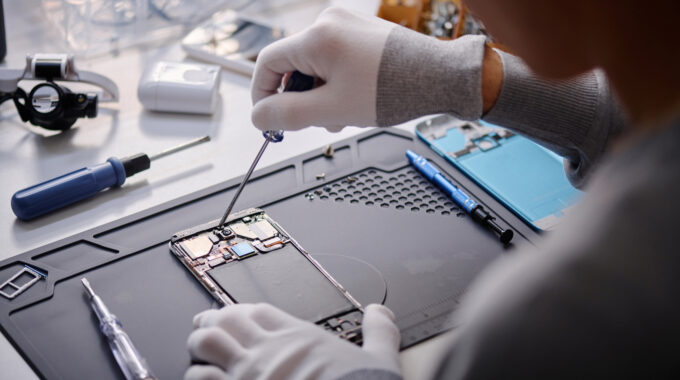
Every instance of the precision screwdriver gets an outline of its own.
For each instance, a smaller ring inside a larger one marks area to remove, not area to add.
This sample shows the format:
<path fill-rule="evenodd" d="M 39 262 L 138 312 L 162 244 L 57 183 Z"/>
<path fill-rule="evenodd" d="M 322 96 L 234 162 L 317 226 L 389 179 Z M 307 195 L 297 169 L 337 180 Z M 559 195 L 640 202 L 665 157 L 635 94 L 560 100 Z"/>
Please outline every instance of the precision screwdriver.
<path fill-rule="evenodd" d="M 123 185 L 126 178 L 149 168 L 152 161 L 183 150 L 211 140 L 209 136 L 204 136 L 149 156 L 148 154 L 141 153 L 120 159 L 112 156 L 105 162 L 94 166 L 82 168 L 16 192 L 12 197 L 11 206 L 14 213 L 20 220 L 29 220 L 73 203 L 90 197 L 109 187 L 118 187 Z"/>
<path fill-rule="evenodd" d="M 218 226 L 223 225 L 227 219 L 240 195 L 267 147 L 270 142 L 279 142 L 283 140 L 283 130 L 275 131 L 272 130 L 263 132 L 265 140 L 235 194 L 222 217 Z M 298 71 L 294 71 L 286 83 L 282 91 L 283 92 L 301 92 L 309 90 L 314 87 L 315 79 L 314 77 L 304 74 Z"/>
<path fill-rule="evenodd" d="M 115 359 L 124 375 L 127 380 L 154 380 L 155 378 L 145 360 L 139 353 L 133 344 L 126 332 L 122 329 L 122 325 L 116 316 L 110 312 L 102 300 L 94 291 L 86 278 L 81 278 L 81 282 L 85 288 L 90 300 L 90 304 L 100 323 L 100 330 L 107 339 L 111 350 Z"/>
<path fill-rule="evenodd" d="M 447 179 L 431 164 L 422 156 L 410 150 L 406 150 L 406 155 L 409 162 L 429 180 L 435 184 L 446 194 L 450 197 L 472 217 L 472 219 L 495 232 L 503 244 L 507 244 L 512 240 L 514 233 L 512 229 L 504 229 L 497 224 L 494 217 L 479 204 Z"/>

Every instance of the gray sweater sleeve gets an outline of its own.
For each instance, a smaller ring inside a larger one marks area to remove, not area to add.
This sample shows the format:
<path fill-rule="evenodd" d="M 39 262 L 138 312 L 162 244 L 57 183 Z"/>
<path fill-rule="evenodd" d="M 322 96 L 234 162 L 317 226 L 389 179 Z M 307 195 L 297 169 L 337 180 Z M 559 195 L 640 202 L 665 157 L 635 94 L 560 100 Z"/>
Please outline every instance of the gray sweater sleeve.
<path fill-rule="evenodd" d="M 500 94 L 496 103 L 483 119 L 488 122 L 500 125 L 524 135 L 554 151 L 565 158 L 565 170 L 569 179 L 575 186 L 580 187 L 584 184 L 593 167 L 600 159 L 609 141 L 627 128 L 627 120 L 611 90 L 604 73 L 598 70 L 564 81 L 553 81 L 541 79 L 534 75 L 518 57 L 498 51 L 503 63 L 504 77 Z"/>
<path fill-rule="evenodd" d="M 516 57 L 500 52 L 503 64 L 504 78 L 499 98 L 493 109 L 484 116 L 484 120 L 513 130 L 528 137 L 565 157 L 565 171 L 574 185 L 581 186 L 594 165 L 600 158 L 609 140 L 626 128 L 626 118 L 614 98 L 604 74 L 598 71 L 585 74 L 572 80 L 559 82 L 539 79 Z M 449 113 L 466 120 L 474 120 L 482 117 L 481 73 L 485 47 L 485 38 L 481 36 L 467 36 L 454 41 L 444 42 L 399 27 L 390 32 L 384 49 L 378 75 L 376 107 L 377 126 L 393 125 L 428 114 Z"/>
<path fill-rule="evenodd" d="M 423 35 L 402 27 L 395 27 L 388 37 L 382 55 L 377 79 L 376 120 L 378 126 L 390 126 L 411 120 L 424 115 L 442 113 L 451 113 L 462 119 L 469 120 L 479 119 L 483 114 L 481 72 L 485 48 L 485 36 L 466 36 L 453 42 L 447 42 Z"/>

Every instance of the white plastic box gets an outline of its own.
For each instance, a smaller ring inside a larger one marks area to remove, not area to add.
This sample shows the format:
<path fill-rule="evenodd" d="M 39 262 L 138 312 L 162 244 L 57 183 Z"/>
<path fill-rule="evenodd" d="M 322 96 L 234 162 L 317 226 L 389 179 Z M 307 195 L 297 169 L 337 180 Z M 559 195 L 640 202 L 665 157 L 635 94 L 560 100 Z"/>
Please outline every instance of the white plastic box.
<path fill-rule="evenodd" d="M 140 80 L 138 87 L 138 97 L 143 106 L 147 109 L 157 111 L 204 114 L 212 114 L 216 109 L 219 97 L 220 71 L 219 66 L 213 65 L 170 62 L 161 61 L 147 69 Z"/>

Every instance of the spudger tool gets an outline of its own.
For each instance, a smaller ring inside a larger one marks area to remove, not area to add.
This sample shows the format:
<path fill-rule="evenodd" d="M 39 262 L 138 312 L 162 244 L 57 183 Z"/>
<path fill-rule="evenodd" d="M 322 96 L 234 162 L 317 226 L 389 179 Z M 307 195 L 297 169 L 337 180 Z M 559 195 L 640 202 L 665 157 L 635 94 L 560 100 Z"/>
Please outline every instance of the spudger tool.
<path fill-rule="evenodd" d="M 152 161 L 186 149 L 211 140 L 209 136 L 204 136 L 149 156 L 149 155 L 142 153 L 120 159 L 112 156 L 105 162 L 94 166 L 82 168 L 19 191 L 14 194 L 11 201 L 12 210 L 19 219 L 29 220 L 73 203 L 90 197 L 109 187 L 118 187 L 123 185 L 126 178 L 149 168 Z"/>
<path fill-rule="evenodd" d="M 223 225 L 227 219 L 240 195 L 267 147 L 270 142 L 279 142 L 283 140 L 283 131 L 281 130 L 275 131 L 271 130 L 263 132 L 265 140 L 237 190 L 221 220 L 218 226 Z M 314 88 L 315 78 L 302 73 L 298 71 L 294 71 L 288 80 L 282 92 L 303 92 Z"/>
<path fill-rule="evenodd" d="M 155 378 L 145 360 L 139 353 L 133 344 L 126 332 L 122 329 L 122 325 L 116 316 L 112 314 L 99 296 L 94 291 L 86 278 L 82 278 L 81 281 L 86 290 L 90 300 L 90 304 L 100 323 L 100 330 L 107 339 L 111 350 L 122 372 L 127 380 L 154 380 Z"/>
<path fill-rule="evenodd" d="M 419 172 L 436 185 L 470 215 L 477 222 L 496 233 L 503 244 L 508 244 L 512 239 L 515 233 L 510 229 L 504 229 L 497 224 L 494 217 L 479 204 L 459 188 L 457 187 L 447 179 L 431 164 L 422 156 L 410 150 L 406 150 L 406 155 L 409 161 Z"/>

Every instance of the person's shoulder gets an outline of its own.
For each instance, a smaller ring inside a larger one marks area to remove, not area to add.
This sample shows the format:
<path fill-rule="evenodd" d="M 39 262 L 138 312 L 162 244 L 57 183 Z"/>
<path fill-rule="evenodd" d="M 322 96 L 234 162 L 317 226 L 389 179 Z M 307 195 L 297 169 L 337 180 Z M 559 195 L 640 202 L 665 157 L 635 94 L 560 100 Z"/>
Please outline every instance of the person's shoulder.
<path fill-rule="evenodd" d="M 621 189 L 638 192 L 652 190 L 645 184 L 660 183 L 677 186 L 680 180 L 680 130 L 680 117 L 673 122 L 660 126 L 649 131 L 630 138 L 628 143 L 617 153 L 611 156 L 601 169 L 600 182 L 615 179 L 619 185 L 627 185 Z M 655 190 L 664 190 L 662 187 Z"/>
<path fill-rule="evenodd" d="M 612 157 L 595 174 L 577 211 L 561 233 L 563 237 L 559 248 L 574 266 L 593 266 L 623 281 L 662 287 L 672 282 L 680 287 L 680 255 L 674 254 L 680 251 L 680 233 L 678 220 L 680 214 L 680 121 L 638 140 L 621 153 Z"/>
<path fill-rule="evenodd" d="M 680 317 L 680 262 L 677 220 L 680 215 L 680 162 L 680 124 L 674 130 L 670 129 L 636 142 L 626 151 L 611 157 L 594 174 L 582 200 L 555 230 L 546 234 L 543 241 L 500 259 L 482 273 L 468 292 L 457 315 L 460 327 L 447 364 L 442 367 L 441 378 L 465 368 L 471 372 L 492 371 L 495 377 L 511 377 L 509 373 L 522 373 L 521 378 L 580 378 L 586 372 L 607 378 L 664 377 L 656 375 L 676 362 L 670 353 L 680 350 L 680 330 L 676 322 Z"/>
<path fill-rule="evenodd" d="M 619 154 L 612 157 L 600 170 L 588 191 L 588 196 L 594 199 L 612 218 L 615 226 L 624 221 L 634 224 L 642 231 L 655 235 L 659 233 L 666 236 L 665 227 L 670 227 L 680 214 L 680 142 L 680 118 L 678 121 L 639 138 Z M 667 226 L 656 224 L 662 222 L 669 222 Z"/>

